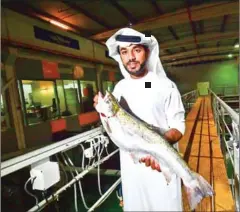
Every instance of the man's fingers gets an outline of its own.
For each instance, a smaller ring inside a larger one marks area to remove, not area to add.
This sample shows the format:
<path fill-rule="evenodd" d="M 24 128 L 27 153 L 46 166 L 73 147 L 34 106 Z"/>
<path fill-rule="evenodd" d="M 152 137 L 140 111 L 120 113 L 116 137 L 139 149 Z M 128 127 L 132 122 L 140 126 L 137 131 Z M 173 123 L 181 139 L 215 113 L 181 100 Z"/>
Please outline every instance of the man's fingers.
<path fill-rule="evenodd" d="M 158 164 L 156 164 L 155 167 L 157 171 L 161 172 L 160 165 Z"/>
<path fill-rule="evenodd" d="M 152 158 L 150 159 L 151 163 L 151 167 L 153 170 L 156 169 L 155 164 L 155 160 Z"/>
<path fill-rule="evenodd" d="M 93 99 L 94 103 L 93 105 L 95 109 L 96 107 L 96 106 L 98 103 L 98 99 L 99 95 L 97 95 L 99 94 L 95 95 Z M 102 95 L 100 92 L 99 93 Z"/>
<path fill-rule="evenodd" d="M 145 164 L 148 168 L 150 165 L 150 158 L 148 156 L 145 160 Z"/>
<path fill-rule="evenodd" d="M 95 95 L 93 100 L 95 101 L 93 102 L 98 102 L 98 95 Z"/>
<path fill-rule="evenodd" d="M 150 156 L 149 156 L 142 158 L 138 161 L 141 162 L 145 163 L 146 168 L 147 167 L 152 166 L 150 167 L 154 170 L 158 170 L 157 171 L 161 172 L 160 166 L 156 160 Z"/>

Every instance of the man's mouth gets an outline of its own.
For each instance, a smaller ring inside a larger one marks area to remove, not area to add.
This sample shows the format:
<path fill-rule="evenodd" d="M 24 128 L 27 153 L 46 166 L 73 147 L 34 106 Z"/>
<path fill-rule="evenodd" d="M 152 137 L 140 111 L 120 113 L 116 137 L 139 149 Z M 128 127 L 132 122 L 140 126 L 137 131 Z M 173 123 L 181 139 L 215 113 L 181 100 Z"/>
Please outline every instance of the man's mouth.
<path fill-rule="evenodd" d="M 129 62 L 128 65 L 128 67 L 132 68 L 130 69 L 135 69 L 137 67 L 139 63 L 137 62 Z"/>

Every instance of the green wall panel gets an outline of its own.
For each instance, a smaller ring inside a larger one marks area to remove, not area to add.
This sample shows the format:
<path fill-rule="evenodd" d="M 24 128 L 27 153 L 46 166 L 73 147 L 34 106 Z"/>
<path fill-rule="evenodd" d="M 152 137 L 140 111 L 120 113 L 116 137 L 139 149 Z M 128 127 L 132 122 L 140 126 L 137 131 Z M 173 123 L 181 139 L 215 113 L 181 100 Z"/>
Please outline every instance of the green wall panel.
<path fill-rule="evenodd" d="M 213 63 L 196 65 L 180 67 L 168 67 L 167 69 L 167 73 L 168 77 L 176 83 L 181 93 L 185 93 L 189 91 L 193 90 L 197 88 L 197 84 L 198 82 L 202 82 L 209 81 L 210 83 L 210 88 L 214 89 L 217 87 L 221 86 L 225 86 L 234 87 L 238 85 L 238 66 L 235 60 L 230 60 L 232 61 L 217 62 Z"/>

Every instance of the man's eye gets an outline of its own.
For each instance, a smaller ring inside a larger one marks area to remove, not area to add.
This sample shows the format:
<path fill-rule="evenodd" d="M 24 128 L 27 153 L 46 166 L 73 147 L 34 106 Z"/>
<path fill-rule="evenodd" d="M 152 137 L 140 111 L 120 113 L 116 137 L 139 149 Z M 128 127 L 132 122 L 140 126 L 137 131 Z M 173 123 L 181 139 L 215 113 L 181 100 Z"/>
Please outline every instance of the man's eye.
<path fill-rule="evenodd" d="M 139 53 L 141 52 L 141 49 L 135 49 L 136 52 Z"/>
<path fill-rule="evenodd" d="M 122 51 L 121 54 L 124 55 L 128 52 L 126 51 Z"/>

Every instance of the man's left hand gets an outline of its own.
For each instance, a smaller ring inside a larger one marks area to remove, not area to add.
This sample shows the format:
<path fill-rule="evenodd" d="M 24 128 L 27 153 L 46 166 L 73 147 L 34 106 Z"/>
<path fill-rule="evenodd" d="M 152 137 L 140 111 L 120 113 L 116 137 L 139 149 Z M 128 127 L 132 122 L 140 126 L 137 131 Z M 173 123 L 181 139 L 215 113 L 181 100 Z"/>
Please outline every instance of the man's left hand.
<path fill-rule="evenodd" d="M 140 162 L 145 163 L 145 164 L 148 168 L 150 165 L 153 170 L 157 170 L 157 171 L 161 172 L 160 166 L 158 162 L 152 157 L 151 156 L 147 156 L 147 157 L 142 158 L 141 157 Z"/>

